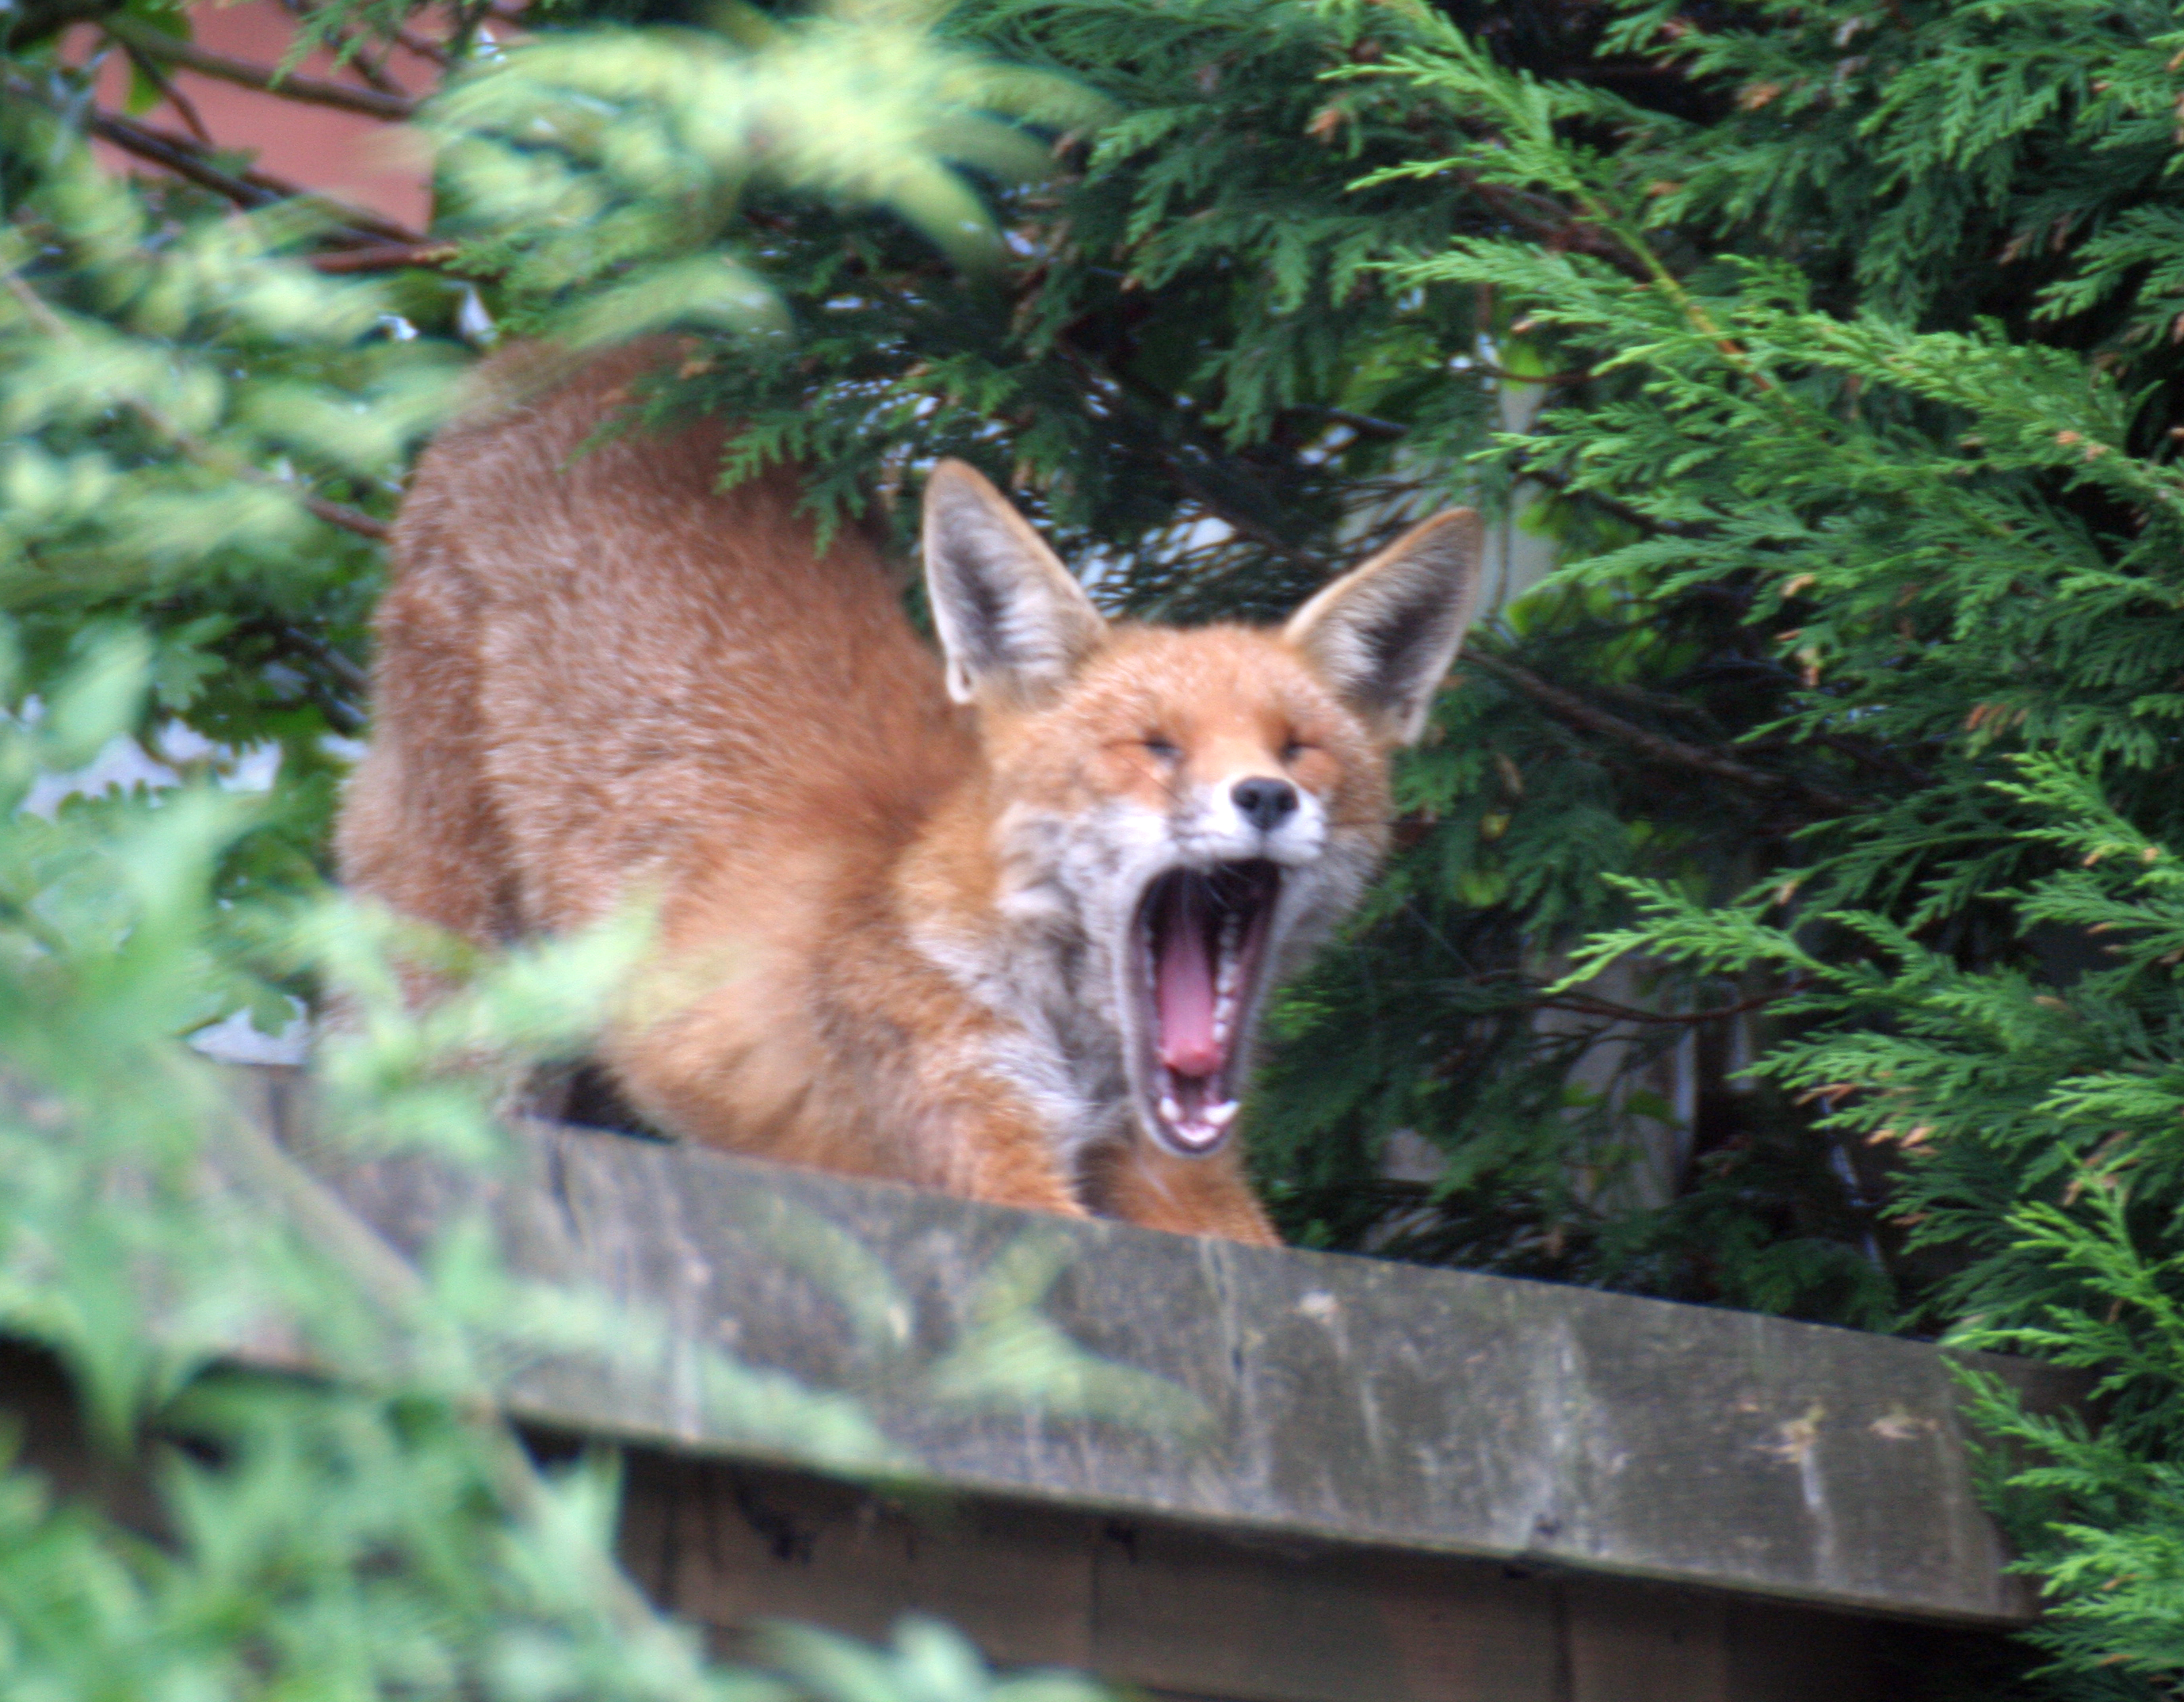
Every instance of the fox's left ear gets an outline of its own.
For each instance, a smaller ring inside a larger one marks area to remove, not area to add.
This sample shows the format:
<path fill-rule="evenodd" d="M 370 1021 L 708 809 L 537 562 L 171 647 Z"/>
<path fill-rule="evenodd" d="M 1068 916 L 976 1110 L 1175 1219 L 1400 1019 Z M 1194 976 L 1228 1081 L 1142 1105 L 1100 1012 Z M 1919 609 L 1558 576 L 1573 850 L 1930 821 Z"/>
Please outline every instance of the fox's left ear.
<path fill-rule="evenodd" d="M 925 486 L 922 520 L 923 553 L 931 605 L 945 655 L 947 688 L 955 701 L 967 703 L 990 691 L 1020 704 L 1035 704 L 1064 684 L 1104 637 L 1106 622 L 1077 582 L 1033 528 L 983 476 L 960 460 L 945 459 L 936 464 Z"/>
<path fill-rule="evenodd" d="M 1344 699 L 1385 738 L 1407 744 L 1422 732 L 1433 698 L 1475 612 L 1480 588 L 1484 526 L 1474 510 L 1448 511 L 1417 526 L 1378 555 L 1319 592 L 1290 620 L 1283 632 Z"/>

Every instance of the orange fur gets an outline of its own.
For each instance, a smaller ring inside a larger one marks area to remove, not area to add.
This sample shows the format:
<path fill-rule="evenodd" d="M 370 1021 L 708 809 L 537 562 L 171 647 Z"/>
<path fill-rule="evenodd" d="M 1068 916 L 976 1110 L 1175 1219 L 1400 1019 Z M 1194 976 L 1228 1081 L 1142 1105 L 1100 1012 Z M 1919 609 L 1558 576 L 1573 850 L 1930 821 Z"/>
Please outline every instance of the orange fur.
<path fill-rule="evenodd" d="M 664 1015 L 622 1025 L 601 1053 L 624 1096 L 662 1130 L 760 1155 L 1067 1214 L 1099 1210 L 1171 1230 L 1273 1240 L 1230 1146 L 1202 1159 L 1162 1148 L 1139 1054 L 1124 1056 L 1130 1002 L 1124 935 L 1150 870 L 1225 856 L 1275 857 L 1282 894 L 1240 1028 L 1275 976 L 1352 901 L 1384 844 L 1386 746 L 1414 729 L 1417 705 L 1360 690 L 1363 595 L 1278 633 L 1226 626 L 1191 631 L 1100 624 L 1034 537 L 967 469 L 936 473 L 928 538 L 949 668 L 911 630 L 887 565 L 865 536 L 845 531 L 820 553 L 788 473 L 717 491 L 723 429 L 711 424 L 585 442 L 664 350 L 655 344 L 556 374 L 536 351 L 499 359 L 487 371 L 505 399 L 445 432 L 421 461 L 396 531 L 397 577 L 378 614 L 375 737 L 346 795 L 337 843 L 350 887 L 481 943 L 578 928 L 647 891 L 661 902 L 658 960 L 689 995 Z M 1227 800 L 1240 774 L 1285 777 L 1301 801 L 1263 851 Z M 1248 1032 L 1206 1089 L 1240 1078 Z"/>

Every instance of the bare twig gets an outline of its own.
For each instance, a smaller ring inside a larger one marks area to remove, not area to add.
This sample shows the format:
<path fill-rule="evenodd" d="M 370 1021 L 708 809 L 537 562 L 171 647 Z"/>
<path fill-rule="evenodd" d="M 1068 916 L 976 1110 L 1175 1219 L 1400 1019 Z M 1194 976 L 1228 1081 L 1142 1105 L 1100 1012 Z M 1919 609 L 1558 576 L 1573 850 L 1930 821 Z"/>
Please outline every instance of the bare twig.
<path fill-rule="evenodd" d="M 489 16 L 502 16 L 493 0 L 454 0 L 454 25 L 448 37 L 447 52 L 456 59 L 470 55 L 477 31 Z"/>
<path fill-rule="evenodd" d="M 1325 565 L 1315 556 L 1287 541 L 1264 523 L 1239 511 L 1205 482 L 1149 417 L 1150 451 L 1165 464 L 1178 486 L 1212 517 L 1216 518 L 1267 551 L 1323 576 Z M 1103 387 L 1125 405 L 1150 417 L 1162 409 L 1165 398 L 1141 398 L 1129 379 L 1110 370 L 1095 357 L 1065 343 L 1056 343 L 1056 353 L 1089 381 Z"/>
<path fill-rule="evenodd" d="M 140 159 L 158 165 L 249 209 L 290 199 L 302 199 L 320 206 L 348 229 L 353 238 L 378 238 L 383 242 L 422 245 L 425 240 L 415 232 L 368 210 L 331 199 L 255 170 L 236 174 L 212 163 L 203 147 L 190 139 L 154 129 L 112 113 L 93 112 L 85 116 L 85 126 L 92 134 Z"/>
<path fill-rule="evenodd" d="M 272 648 L 274 653 L 295 665 L 304 693 L 336 734 L 354 737 L 364 733 L 369 723 L 363 705 L 370 694 L 368 672 L 344 653 L 300 625 L 273 617 L 245 624 L 239 631 L 261 636 Z"/>
<path fill-rule="evenodd" d="M 296 495 L 307 510 L 323 522 L 376 542 L 386 542 L 391 538 L 391 530 L 386 524 L 359 509 L 327 500 L 310 492 L 299 491 L 288 482 L 242 464 L 231 464 L 231 475 L 247 481 L 286 491 Z M 176 439 L 186 453 L 192 453 L 192 445 L 186 439 Z M 193 453 L 192 459 L 202 459 Z"/>
<path fill-rule="evenodd" d="M 265 206 L 282 198 L 277 192 L 208 163 L 185 139 L 166 135 L 123 117 L 94 111 L 86 116 L 85 125 L 91 134 L 138 158 L 164 168 L 246 209 Z"/>
<path fill-rule="evenodd" d="M 353 203 L 345 202 L 290 181 L 254 168 L 242 175 L 247 182 L 271 191 L 282 198 L 299 199 L 320 206 L 355 231 L 380 237 L 387 242 L 421 244 L 426 241 L 423 235 L 393 219 Z"/>
<path fill-rule="evenodd" d="M 1867 808 L 1868 802 L 1812 781 L 1773 773 L 1741 762 L 1718 750 L 1658 734 L 1627 720 L 1513 663 L 1467 647 L 1462 661 L 1504 681 L 1560 721 L 1613 739 L 1655 763 L 1702 773 L 1764 796 L 1800 798 L 1832 815 L 1857 813 Z"/>
<path fill-rule="evenodd" d="M 1697 1026 L 1727 1019 L 1758 1010 L 1805 990 L 1810 982 L 1799 981 L 1769 993 L 1758 995 L 1732 1004 L 1689 1013 L 1669 1013 L 1649 1011 L 1581 994 L 1562 994 L 1526 1003 L 1529 1008 L 1568 1011 L 1574 1014 L 1596 1015 L 1616 1021 L 1645 1024 Z"/>
<path fill-rule="evenodd" d="M 306 654 L 333 677 L 343 690 L 359 697 L 369 695 L 370 681 L 367 671 L 343 652 L 304 629 L 286 622 L 278 628 L 281 641 Z"/>
<path fill-rule="evenodd" d="M 397 270 L 413 267 L 439 268 L 456 258 L 460 250 L 455 243 L 421 242 L 388 244 L 336 251 L 309 256 L 306 263 L 320 272 L 332 275 Z"/>
<path fill-rule="evenodd" d="M 408 52 L 436 65 L 444 70 L 454 63 L 453 58 L 441 44 L 428 40 L 406 29 L 396 28 L 391 31 L 392 38 Z"/>
<path fill-rule="evenodd" d="M 1401 424 L 1341 408 L 1314 405 L 1308 410 L 1318 414 L 1334 423 L 1349 426 L 1361 435 L 1388 440 L 1399 439 L 1407 435 L 1409 428 Z"/>
<path fill-rule="evenodd" d="M 302 625 L 271 615 L 242 619 L 230 635 L 234 641 L 261 640 L 270 656 L 286 664 L 296 692 L 318 710 L 333 733 L 348 737 L 364 734 L 369 723 L 363 706 L 369 696 L 369 679 L 365 670 L 342 651 Z"/>
<path fill-rule="evenodd" d="M 125 44 L 124 49 L 132 66 L 154 84 L 165 103 L 172 107 L 197 140 L 209 147 L 213 140 L 193 103 L 178 89 L 157 62 L 140 50 Z"/>
<path fill-rule="evenodd" d="M 414 116 L 419 103 L 409 97 L 293 74 L 282 75 L 278 68 L 220 54 L 174 37 L 118 14 L 101 18 L 102 27 L 126 47 L 210 77 L 300 102 L 335 108 L 398 122 Z"/>
<path fill-rule="evenodd" d="M 1518 469 L 1519 477 L 1542 485 L 1570 499 L 1588 503 L 1647 535 L 1700 539 L 1710 535 L 1703 526 L 1656 519 L 1618 499 L 1591 488 L 1575 488 L 1566 475 L 1549 470 L 1527 466 Z"/>

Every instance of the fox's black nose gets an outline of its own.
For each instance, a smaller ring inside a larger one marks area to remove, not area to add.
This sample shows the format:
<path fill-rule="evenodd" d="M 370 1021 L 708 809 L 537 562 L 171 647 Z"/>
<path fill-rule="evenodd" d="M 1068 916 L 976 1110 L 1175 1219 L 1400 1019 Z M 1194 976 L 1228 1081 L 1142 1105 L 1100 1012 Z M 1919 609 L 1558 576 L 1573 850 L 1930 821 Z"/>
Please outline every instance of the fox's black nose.
<path fill-rule="evenodd" d="M 1284 780 L 1256 777 L 1237 781 L 1232 790 L 1232 797 L 1238 811 L 1262 833 L 1273 832 L 1295 809 L 1299 800 L 1295 787 Z"/>

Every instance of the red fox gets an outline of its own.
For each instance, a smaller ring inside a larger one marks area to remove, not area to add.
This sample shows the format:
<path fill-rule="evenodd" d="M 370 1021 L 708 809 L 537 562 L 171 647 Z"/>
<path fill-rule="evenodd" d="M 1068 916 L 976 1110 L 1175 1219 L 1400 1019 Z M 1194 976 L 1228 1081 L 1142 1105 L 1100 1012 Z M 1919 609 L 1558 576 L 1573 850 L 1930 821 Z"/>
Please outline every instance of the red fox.
<path fill-rule="evenodd" d="M 660 1131 L 769 1159 L 882 1177 L 1008 1204 L 1268 1244 L 1276 1240 L 1229 1138 L 1268 994 L 1358 898 L 1387 843 L 1389 750 L 1417 737 L 1474 608 L 1482 529 L 1468 509 L 1441 514 L 1317 594 L 1281 627 L 1173 629 L 1106 620 L 1014 507 L 967 464 L 941 461 L 925 481 L 922 554 L 940 654 L 917 638 L 876 543 L 847 528 L 821 551 L 788 471 L 719 490 L 723 426 L 594 437 L 642 373 L 676 357 L 650 344 L 566 370 L 446 431 L 421 460 L 395 531 L 396 578 L 377 615 L 374 737 L 344 798 L 337 845 L 348 887 L 481 943 L 577 928 L 644 891 L 660 904 L 655 957 L 689 991 L 665 1015 L 621 1024 L 599 1057 L 621 1096 Z M 510 395 L 542 355 L 494 362 Z"/>

